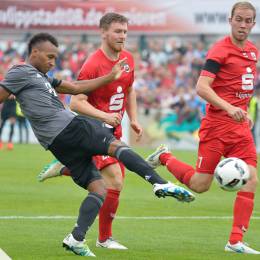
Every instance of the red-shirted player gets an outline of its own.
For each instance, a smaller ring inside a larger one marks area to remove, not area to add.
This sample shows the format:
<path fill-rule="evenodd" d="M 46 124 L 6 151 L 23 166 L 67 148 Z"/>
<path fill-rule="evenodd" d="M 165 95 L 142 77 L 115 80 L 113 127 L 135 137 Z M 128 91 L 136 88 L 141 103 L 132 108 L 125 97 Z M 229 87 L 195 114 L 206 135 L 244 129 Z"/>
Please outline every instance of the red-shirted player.
<path fill-rule="evenodd" d="M 82 94 L 72 97 L 70 108 L 74 111 L 81 114 L 85 114 L 103 121 L 108 124 L 108 127 L 115 128 L 114 134 L 119 140 L 122 136 L 121 119 L 126 109 L 132 129 L 137 133 L 138 140 L 142 134 L 142 129 L 137 121 L 136 104 L 136 96 L 134 88 L 131 87 L 134 80 L 134 61 L 132 55 L 124 49 L 124 44 L 126 39 L 128 26 L 128 20 L 124 16 L 114 13 L 108 13 L 101 18 L 100 23 L 102 42 L 101 47 L 87 59 L 82 68 L 79 75 L 79 80 L 92 79 L 102 76 L 110 72 L 112 67 L 120 60 L 126 58 L 123 75 L 119 79 L 94 91 L 87 95 Z M 94 159 L 97 167 L 101 172 L 107 187 L 107 195 L 102 207 L 99 212 L 99 237 L 96 244 L 99 247 L 114 249 L 128 249 L 112 238 L 112 222 L 116 213 L 119 203 L 120 192 L 123 186 L 124 172 L 124 166 L 114 158 L 107 156 L 95 156 Z M 56 161 L 48 166 L 39 176 L 40 181 L 59 175 L 70 175 L 69 170 Z"/>
<path fill-rule="evenodd" d="M 238 2 L 233 6 L 229 22 L 231 26 L 231 35 L 219 41 L 209 50 L 204 67 L 199 78 L 196 86 L 198 95 L 208 102 L 206 116 L 202 121 L 199 133 L 200 138 L 196 170 L 190 166 L 178 160 L 168 152 L 167 147 L 162 145 L 152 154 L 146 159 L 151 166 L 155 167 L 161 164 L 166 166 L 167 168 L 178 180 L 186 185 L 192 190 L 199 193 L 206 192 L 210 188 L 213 178 L 214 169 L 222 157 L 237 157 L 242 159 L 248 164 L 250 171 L 250 179 L 246 185 L 238 192 L 234 205 L 234 210 L 233 225 L 229 240 L 225 247 L 225 251 L 251 254 L 260 254 L 259 252 L 247 246 L 243 242 L 243 234 L 248 228 L 250 219 L 254 205 L 254 195 L 258 181 L 256 168 L 257 164 L 257 158 L 255 146 L 251 132 L 252 122 L 247 115 L 247 108 L 254 89 L 254 80 L 256 76 L 256 65 L 258 52 L 255 46 L 247 40 L 248 35 L 255 24 L 256 11 L 253 5 L 248 2 Z"/>

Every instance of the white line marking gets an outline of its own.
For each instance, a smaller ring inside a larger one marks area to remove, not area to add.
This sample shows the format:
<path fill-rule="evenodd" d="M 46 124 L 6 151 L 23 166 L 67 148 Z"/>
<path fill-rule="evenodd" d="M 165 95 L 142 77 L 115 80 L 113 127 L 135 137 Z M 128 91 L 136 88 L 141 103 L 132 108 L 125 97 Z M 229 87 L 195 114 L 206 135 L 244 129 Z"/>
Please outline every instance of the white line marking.
<path fill-rule="evenodd" d="M 0 247 L 0 259 L 3 260 L 13 260 L 3 251 Z"/>
<path fill-rule="evenodd" d="M 193 220 L 222 220 L 231 219 L 234 217 L 230 216 L 116 216 L 116 219 L 120 219 L 125 220 L 123 219 L 144 220 L 182 220 L 186 219 Z M 32 220 L 47 220 L 51 219 L 52 220 L 56 220 L 77 219 L 77 216 L 61 216 L 57 215 L 59 216 L 0 216 L 1 221 L 2 220 L 11 220 L 22 219 L 27 220 L 25 219 Z M 260 216 L 252 216 L 251 219 L 258 220 L 260 220 Z"/>

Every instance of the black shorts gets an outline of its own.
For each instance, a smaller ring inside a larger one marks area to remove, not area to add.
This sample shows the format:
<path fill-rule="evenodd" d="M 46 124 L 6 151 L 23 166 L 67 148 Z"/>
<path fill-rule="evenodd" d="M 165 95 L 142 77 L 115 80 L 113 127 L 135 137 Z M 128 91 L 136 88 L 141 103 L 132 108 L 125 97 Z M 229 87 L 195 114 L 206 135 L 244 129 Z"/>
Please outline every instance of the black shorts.
<path fill-rule="evenodd" d="M 109 146 L 112 141 L 116 140 L 111 129 L 107 128 L 103 122 L 84 116 L 76 116 L 66 128 L 57 136 L 49 147 L 49 149 L 59 161 L 69 168 L 74 182 L 85 189 L 86 189 L 89 184 L 95 180 L 102 178 L 100 174 L 92 160 L 92 156 L 97 155 L 107 155 Z"/>

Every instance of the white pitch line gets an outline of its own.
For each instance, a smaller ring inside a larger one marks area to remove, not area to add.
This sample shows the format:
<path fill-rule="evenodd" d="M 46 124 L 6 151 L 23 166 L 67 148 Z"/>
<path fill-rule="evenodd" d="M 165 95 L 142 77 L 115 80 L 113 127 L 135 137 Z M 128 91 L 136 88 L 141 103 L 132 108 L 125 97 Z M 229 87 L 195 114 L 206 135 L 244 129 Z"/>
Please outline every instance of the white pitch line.
<path fill-rule="evenodd" d="M 230 216 L 116 216 L 116 219 L 120 219 L 125 220 L 123 219 L 136 220 L 182 220 L 186 219 L 193 220 L 222 220 L 231 219 L 234 217 Z M 20 219 L 27 220 L 25 219 L 32 220 L 49 220 L 49 219 L 54 220 L 58 220 L 75 219 L 78 217 L 74 216 L 61 216 L 57 215 L 59 216 L 0 216 L 1 221 L 2 220 L 13 220 Z M 260 216 L 252 216 L 251 219 L 258 220 L 260 220 Z"/>
<path fill-rule="evenodd" d="M 0 247 L 0 259 L 3 260 L 13 260 L 3 251 Z"/>

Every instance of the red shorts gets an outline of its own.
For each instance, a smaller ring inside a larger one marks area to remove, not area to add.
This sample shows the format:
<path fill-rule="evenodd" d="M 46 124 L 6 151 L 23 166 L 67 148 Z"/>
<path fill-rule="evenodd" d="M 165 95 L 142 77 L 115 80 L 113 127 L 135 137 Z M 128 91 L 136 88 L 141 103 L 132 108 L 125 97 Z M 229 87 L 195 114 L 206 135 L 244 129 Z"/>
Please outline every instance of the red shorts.
<path fill-rule="evenodd" d="M 206 126 L 202 124 L 200 131 L 200 141 L 198 151 L 198 157 L 196 165 L 196 171 L 200 173 L 204 173 L 213 174 L 216 166 L 223 156 L 226 157 L 235 157 L 239 158 L 243 160 L 248 164 L 257 167 L 257 156 L 254 141 L 252 136 L 251 131 L 247 125 L 232 125 L 228 126 L 225 132 L 221 131 L 221 134 L 218 134 L 218 125 L 216 128 L 216 124 L 213 128 L 210 126 Z"/>
<path fill-rule="evenodd" d="M 125 177 L 125 169 L 124 165 L 115 158 L 105 155 L 95 155 L 97 156 L 93 156 L 93 160 L 98 170 L 101 170 L 106 167 L 113 164 L 117 164 L 117 162 L 120 166 L 122 174 L 122 177 Z"/>

